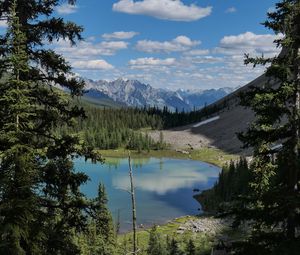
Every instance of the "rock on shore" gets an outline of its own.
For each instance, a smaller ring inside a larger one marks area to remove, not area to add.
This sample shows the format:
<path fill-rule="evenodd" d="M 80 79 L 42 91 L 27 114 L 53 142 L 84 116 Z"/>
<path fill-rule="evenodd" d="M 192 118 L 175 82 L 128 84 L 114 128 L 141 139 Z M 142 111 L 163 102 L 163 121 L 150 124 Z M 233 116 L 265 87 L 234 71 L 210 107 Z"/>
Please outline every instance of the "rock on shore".
<path fill-rule="evenodd" d="M 177 231 L 178 234 L 183 234 L 184 232 L 189 231 L 196 233 L 207 233 L 205 234 L 215 235 L 221 232 L 226 228 L 230 227 L 231 221 L 227 219 L 220 219 L 212 217 L 201 217 L 197 219 L 193 219 L 189 220 L 180 226 L 179 227 Z"/>

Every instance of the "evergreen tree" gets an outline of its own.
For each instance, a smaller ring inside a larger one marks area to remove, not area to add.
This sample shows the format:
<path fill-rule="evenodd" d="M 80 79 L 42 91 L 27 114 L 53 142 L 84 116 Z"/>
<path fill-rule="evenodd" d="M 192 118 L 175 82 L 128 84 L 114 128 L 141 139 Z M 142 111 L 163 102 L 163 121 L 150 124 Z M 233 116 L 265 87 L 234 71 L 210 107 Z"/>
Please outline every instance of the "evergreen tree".
<path fill-rule="evenodd" d="M 150 234 L 148 246 L 147 253 L 149 255 L 165 255 L 166 253 L 166 252 L 163 245 L 161 241 L 161 237 L 157 231 L 157 227 L 155 226 L 154 225 L 150 231 Z"/>
<path fill-rule="evenodd" d="M 299 182 L 300 178 L 299 154 L 300 142 L 300 60 L 300 0 L 284 0 L 276 4 L 276 11 L 268 14 L 268 19 L 264 25 L 273 30 L 276 34 L 282 33 L 284 38 L 274 41 L 279 46 L 283 48 L 281 54 L 273 58 L 266 58 L 262 57 L 254 58 L 246 56 L 246 64 L 270 64 L 266 71 L 267 83 L 262 87 L 254 87 L 242 97 L 242 104 L 252 108 L 256 115 L 256 120 L 246 133 L 239 136 L 246 146 L 254 147 L 254 159 L 251 169 L 252 179 L 248 195 L 238 203 L 234 203 L 233 210 L 237 221 L 244 220 L 251 220 L 254 224 L 252 234 L 248 240 L 237 248 L 238 254 L 298 254 L 300 241 L 295 231 L 300 225 L 300 204 Z M 274 145 L 282 144 L 280 151 L 274 149 Z"/>
<path fill-rule="evenodd" d="M 30 237 L 32 227 L 35 223 L 36 214 L 38 203 L 38 198 L 32 189 L 37 183 L 38 174 L 35 172 L 38 162 L 34 159 L 35 153 L 34 149 L 27 143 L 27 139 L 33 139 L 32 135 L 28 130 L 31 124 L 32 112 L 32 106 L 29 97 L 29 82 L 25 80 L 23 76 L 28 74 L 29 68 L 27 64 L 28 58 L 26 51 L 26 38 L 20 27 L 19 19 L 16 14 L 16 0 L 10 5 L 8 21 L 9 27 L 7 35 L 9 56 L 5 59 L 2 59 L 2 65 L 1 69 L 6 68 L 11 72 L 6 82 L 1 86 L 0 99 L 1 106 L 0 119 L 0 144 L 1 142 L 0 160 L 0 254 L 24 254 L 31 249 L 37 252 L 34 248 L 36 244 Z"/>
<path fill-rule="evenodd" d="M 169 255 L 182 255 L 182 253 L 179 248 L 178 241 L 174 238 L 173 237 L 171 241 L 168 249 Z"/>
<path fill-rule="evenodd" d="M 87 181 L 87 176 L 74 171 L 72 160 L 74 156 L 85 156 L 95 160 L 99 159 L 90 148 L 84 146 L 76 135 L 68 133 L 57 135 L 52 129 L 65 124 L 72 125 L 75 118 L 85 116 L 83 110 L 74 105 L 58 90 L 54 89 L 52 85 L 60 85 L 70 90 L 72 96 L 82 95 L 83 82 L 74 78 L 69 78 L 71 68 L 62 57 L 51 50 L 42 48 L 45 42 L 51 42 L 60 38 L 67 39 L 72 43 L 77 39 L 81 39 L 80 34 L 82 28 L 70 22 L 65 22 L 60 18 L 51 17 L 55 7 L 62 1 L 12 0 L 5 0 L 0 2 L 0 18 L 8 18 L 9 28 L 6 34 L 0 37 L 0 82 L 0 171 L 0 219 L 1 223 L 0 232 L 1 243 L 0 248 L 1 254 L 78 254 L 79 250 L 73 242 L 74 231 L 80 231 L 85 227 L 87 214 L 82 211 L 90 205 L 79 190 L 80 185 Z"/>
<path fill-rule="evenodd" d="M 187 244 L 186 251 L 186 255 L 196 255 L 196 248 L 193 240 L 191 239 L 190 239 Z"/>
<path fill-rule="evenodd" d="M 104 185 L 100 182 L 98 189 L 98 195 L 94 202 L 93 210 L 94 212 L 93 218 L 95 219 L 96 233 L 101 236 L 104 241 L 111 244 L 114 244 L 114 240 L 115 238 L 113 222 L 111 214 L 107 206 L 108 200 Z"/>
<path fill-rule="evenodd" d="M 231 161 L 229 165 L 224 165 L 219 175 L 219 178 L 212 189 L 204 191 L 197 197 L 205 211 L 209 211 L 214 212 L 219 211 L 224 209 L 224 206 L 227 207 L 227 204 L 232 202 L 239 198 L 239 197 L 247 195 L 249 191 L 249 183 L 251 179 L 250 169 L 249 169 L 247 161 L 245 158 L 240 158 L 238 162 Z"/>

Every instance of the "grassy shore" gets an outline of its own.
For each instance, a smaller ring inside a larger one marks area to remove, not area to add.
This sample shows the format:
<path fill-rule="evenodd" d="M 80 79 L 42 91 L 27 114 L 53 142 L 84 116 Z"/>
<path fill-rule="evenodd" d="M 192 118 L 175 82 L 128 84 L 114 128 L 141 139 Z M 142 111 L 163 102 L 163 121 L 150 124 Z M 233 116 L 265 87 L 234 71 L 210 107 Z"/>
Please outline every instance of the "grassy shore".
<path fill-rule="evenodd" d="M 200 255 L 210 254 L 211 249 L 214 243 L 214 236 L 203 233 L 192 233 L 190 230 L 182 234 L 178 234 L 177 231 L 180 226 L 186 222 L 197 218 L 197 216 L 184 216 L 186 217 L 181 217 L 173 220 L 166 224 L 161 226 L 157 226 L 157 231 L 161 236 L 161 237 L 166 239 L 168 236 L 170 239 L 174 238 L 179 242 L 179 246 L 183 248 L 186 244 L 188 240 L 192 239 L 194 242 Z M 149 228 L 145 230 L 139 230 L 137 234 L 138 238 L 138 246 L 140 250 L 140 254 L 145 254 L 148 246 L 150 232 Z M 132 240 L 132 233 L 122 234 L 118 236 L 118 245 L 127 245 L 130 247 Z"/>
<path fill-rule="evenodd" d="M 197 160 L 205 162 L 221 167 L 227 162 L 232 159 L 236 159 L 239 157 L 236 155 L 228 154 L 220 150 L 213 148 L 205 148 L 197 150 L 185 150 L 190 154 L 185 154 L 181 151 L 167 150 L 154 150 L 138 152 L 139 151 L 131 151 L 131 156 L 134 158 L 151 157 L 162 158 L 164 157 L 182 159 L 188 159 Z M 116 150 L 98 150 L 104 157 L 118 157 L 123 158 L 128 157 L 128 150 L 121 148 Z"/>

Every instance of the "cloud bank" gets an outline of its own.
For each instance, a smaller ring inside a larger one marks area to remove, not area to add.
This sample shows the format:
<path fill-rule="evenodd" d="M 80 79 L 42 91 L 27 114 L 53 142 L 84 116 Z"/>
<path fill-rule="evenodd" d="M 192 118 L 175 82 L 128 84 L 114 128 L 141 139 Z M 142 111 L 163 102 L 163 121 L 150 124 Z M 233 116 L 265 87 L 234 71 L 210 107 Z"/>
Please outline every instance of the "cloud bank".
<path fill-rule="evenodd" d="M 119 12 L 130 14 L 143 15 L 154 17 L 158 19 L 176 21 L 184 21 L 186 22 L 195 21 L 210 15 L 212 11 L 212 7 L 207 7 L 203 8 L 194 4 L 189 5 L 185 5 L 181 0 L 145 0 L 141 1 L 127 0 L 121 0 L 113 5 L 113 10 Z"/>
<path fill-rule="evenodd" d="M 155 53 L 166 52 L 164 53 L 176 52 L 185 51 L 200 44 L 202 42 L 198 41 L 194 41 L 189 38 L 189 37 L 181 35 L 170 41 L 166 41 L 162 42 L 158 41 L 144 40 L 138 41 L 135 48 L 139 51 L 150 53 Z"/>

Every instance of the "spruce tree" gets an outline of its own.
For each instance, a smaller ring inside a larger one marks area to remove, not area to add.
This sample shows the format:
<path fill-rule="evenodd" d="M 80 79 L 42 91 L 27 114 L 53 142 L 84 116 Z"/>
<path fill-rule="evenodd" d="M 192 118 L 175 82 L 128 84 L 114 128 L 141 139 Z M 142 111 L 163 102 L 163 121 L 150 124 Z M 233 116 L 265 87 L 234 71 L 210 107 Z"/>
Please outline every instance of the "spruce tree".
<path fill-rule="evenodd" d="M 0 101 L 1 105 L 0 114 L 0 229 L 0 254 L 78 254 L 79 250 L 73 242 L 74 231 L 81 231 L 85 226 L 87 214 L 83 212 L 90 205 L 79 190 L 80 185 L 88 180 L 86 175 L 74 171 L 72 160 L 75 156 L 83 156 L 96 160 L 100 158 L 95 155 L 91 148 L 84 146 L 76 135 L 68 133 L 61 135 L 55 133 L 53 129 L 60 126 L 73 124 L 75 118 L 85 116 L 83 110 L 73 105 L 63 93 L 52 86 L 59 85 L 69 89 L 72 96 L 82 95 L 83 82 L 74 78 L 69 79 L 71 68 L 62 57 L 51 50 L 42 48 L 45 42 L 51 42 L 60 38 L 67 39 L 72 43 L 81 38 L 80 34 L 82 28 L 70 22 L 65 22 L 60 18 L 51 17 L 54 9 L 62 1 L 12 0 L 5 0 L 0 2 L 0 19 L 8 18 L 9 28 L 5 35 L 0 36 Z"/>
<path fill-rule="evenodd" d="M 11 72 L 6 77 L 1 85 L 0 94 L 0 101 L 1 105 L 0 116 L 0 142 L 1 146 L 0 153 L 0 242 L 0 254 L 24 254 L 29 251 L 37 253 L 39 250 L 36 246 L 36 241 L 30 238 L 33 233 L 32 229 L 37 221 L 38 197 L 32 188 L 37 186 L 38 174 L 35 170 L 39 167 L 39 163 L 35 158 L 36 154 L 34 149 L 28 144 L 28 140 L 35 138 L 30 131 L 34 115 L 30 92 L 30 82 L 23 77 L 29 73 L 28 59 L 28 55 L 26 51 L 26 37 L 21 30 L 19 19 L 16 14 L 16 1 L 12 1 L 9 11 L 8 22 L 7 43 L 8 58 L 2 59 L 1 72 Z"/>
<path fill-rule="evenodd" d="M 107 195 L 105 190 L 105 186 L 101 183 L 100 182 L 98 189 L 98 195 L 94 202 L 93 210 L 94 212 L 93 218 L 95 219 L 96 231 L 97 235 L 100 235 L 107 243 L 114 244 L 114 238 L 115 236 L 114 231 L 114 227 L 112 217 L 107 205 L 108 201 Z"/>
<path fill-rule="evenodd" d="M 269 64 L 265 74 L 267 81 L 262 87 L 253 87 L 242 96 L 242 104 L 253 109 L 256 115 L 256 120 L 246 133 L 239 135 L 245 146 L 254 147 L 254 158 L 251 168 L 251 181 L 248 195 L 238 203 L 234 203 L 233 209 L 237 221 L 250 219 L 253 224 L 252 233 L 250 237 L 245 243 L 241 244 L 237 250 L 241 254 L 298 254 L 300 241 L 295 231 L 300 225 L 300 196 L 299 189 L 300 171 L 299 158 L 300 138 L 300 57 L 300 0 L 284 0 L 276 4 L 276 11 L 268 14 L 268 20 L 264 23 L 266 27 L 271 29 L 277 34 L 282 33 L 284 37 L 274 42 L 283 49 L 280 55 L 271 58 L 259 57 L 254 59 L 246 54 L 245 64 Z M 279 152 L 275 147 L 282 144 Z"/>
<path fill-rule="evenodd" d="M 186 255 L 196 255 L 196 248 L 193 240 L 191 239 L 190 238 L 187 244 L 186 251 Z"/>
<path fill-rule="evenodd" d="M 169 245 L 168 250 L 168 254 L 171 255 L 182 255 L 182 252 L 180 251 L 178 241 L 174 238 L 173 237 Z"/>
<path fill-rule="evenodd" d="M 148 243 L 147 254 L 150 255 L 162 255 L 166 254 L 166 252 L 161 240 L 161 236 L 160 235 L 157 231 L 157 227 L 155 226 L 153 226 L 150 231 L 149 241 Z"/>

